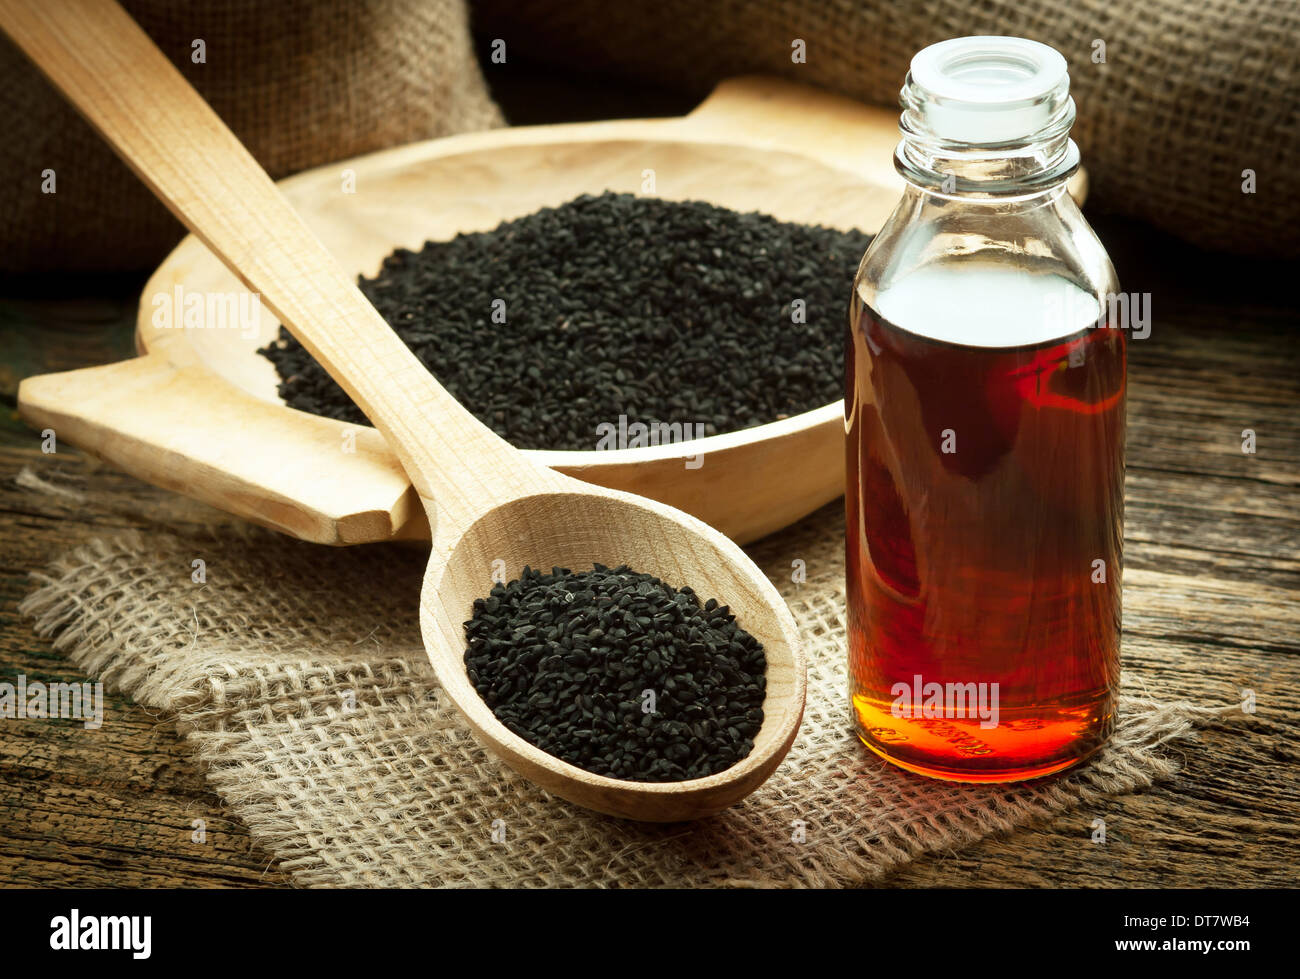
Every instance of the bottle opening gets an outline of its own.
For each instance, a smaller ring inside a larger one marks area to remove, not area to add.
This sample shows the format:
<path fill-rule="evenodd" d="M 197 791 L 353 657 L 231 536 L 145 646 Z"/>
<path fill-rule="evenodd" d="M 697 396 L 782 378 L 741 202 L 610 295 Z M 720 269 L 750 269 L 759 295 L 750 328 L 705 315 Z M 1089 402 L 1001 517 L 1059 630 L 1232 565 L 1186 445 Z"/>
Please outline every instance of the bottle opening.
<path fill-rule="evenodd" d="M 1069 88 L 1068 67 L 1063 57 L 1050 46 L 1024 38 L 993 36 L 955 38 L 929 46 L 913 57 L 907 86 L 904 91 L 905 106 L 915 109 L 919 127 L 942 139 L 975 144 L 1001 144 L 1029 138 L 1048 127 L 1065 112 Z"/>
<path fill-rule="evenodd" d="M 1038 70 L 1038 66 L 1030 60 L 1000 53 L 981 53 L 961 55 L 945 63 L 942 68 L 943 77 L 972 88 L 976 91 L 1020 86 L 1025 82 L 1032 79 Z"/>

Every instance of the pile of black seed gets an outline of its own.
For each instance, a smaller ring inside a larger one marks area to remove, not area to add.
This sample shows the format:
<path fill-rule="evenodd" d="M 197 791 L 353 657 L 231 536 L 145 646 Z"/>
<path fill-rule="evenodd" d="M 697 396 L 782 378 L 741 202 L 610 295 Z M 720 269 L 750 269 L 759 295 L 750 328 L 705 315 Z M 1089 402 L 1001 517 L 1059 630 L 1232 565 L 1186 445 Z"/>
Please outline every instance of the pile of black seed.
<path fill-rule="evenodd" d="M 485 423 L 519 448 L 595 449 L 601 423 L 675 424 L 708 434 L 743 429 L 823 406 L 841 397 L 843 324 L 856 268 L 871 236 L 779 221 L 757 213 L 744 214 L 698 202 L 677 202 L 608 193 L 585 197 L 499 225 L 494 229 L 391 254 L 376 277 L 359 281 L 363 292 L 449 392 Z M 364 416 L 298 342 L 281 329 L 281 338 L 262 351 L 280 372 L 279 394 L 294 408 L 364 425 Z"/>
<path fill-rule="evenodd" d="M 738 626 L 729 610 L 712 599 L 702 604 L 690 587 L 677 589 L 648 574 L 596 565 L 592 571 L 577 572 L 556 568 L 549 574 L 526 567 L 518 580 L 494 586 L 489 596 L 475 601 L 473 616 L 465 625 L 469 645 L 464 658 L 471 683 L 496 716 L 511 730 L 548 753 L 593 773 L 633 781 L 667 782 L 707 776 L 727 768 L 749 754 L 762 723 L 766 662 L 762 644 Z"/>

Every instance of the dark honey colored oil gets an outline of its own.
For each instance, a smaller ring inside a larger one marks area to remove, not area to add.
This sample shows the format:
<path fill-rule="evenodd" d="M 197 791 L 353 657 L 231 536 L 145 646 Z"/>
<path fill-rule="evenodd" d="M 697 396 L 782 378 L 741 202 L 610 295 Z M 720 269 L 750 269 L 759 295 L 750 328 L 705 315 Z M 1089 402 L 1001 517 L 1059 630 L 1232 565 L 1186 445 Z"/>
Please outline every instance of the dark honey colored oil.
<path fill-rule="evenodd" d="M 1126 377 L 1125 335 L 1118 329 L 1095 325 L 1047 341 L 1013 346 L 972 346 L 910 332 L 890 323 L 855 295 L 850 312 L 846 350 L 848 660 L 852 707 L 858 735 L 870 749 L 903 767 L 926 775 L 969 781 L 1002 781 L 1045 775 L 1076 763 L 1095 751 L 1112 732 L 1119 672 L 1120 596 Z M 967 695 L 912 703 L 924 684 L 960 684 Z M 987 684 L 986 709 L 996 688 L 996 726 L 968 684 Z M 912 688 L 902 699 L 898 683 Z"/>

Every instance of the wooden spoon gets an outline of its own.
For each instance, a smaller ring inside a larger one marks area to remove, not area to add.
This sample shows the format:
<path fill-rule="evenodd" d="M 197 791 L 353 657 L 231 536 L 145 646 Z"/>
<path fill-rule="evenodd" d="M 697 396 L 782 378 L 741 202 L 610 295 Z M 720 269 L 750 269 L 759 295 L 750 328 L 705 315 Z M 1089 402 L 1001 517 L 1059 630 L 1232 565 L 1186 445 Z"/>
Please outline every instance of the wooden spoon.
<path fill-rule="evenodd" d="M 772 773 L 791 746 L 802 716 L 806 679 L 800 641 L 792 618 L 774 587 L 735 544 L 694 518 L 661 504 L 577 481 L 533 464 L 471 416 L 435 380 L 385 322 L 295 213 L 250 154 L 120 6 L 110 0 L 0 0 L 0 25 L 159 197 L 275 314 L 360 406 L 393 447 L 427 510 L 435 535 L 419 607 L 422 635 L 438 681 L 480 738 L 513 768 L 539 785 L 578 804 L 613 815 L 658 822 L 690 819 L 718 811 L 747 795 Z M 464 671 L 464 626 L 474 599 L 488 594 L 496 571 L 515 578 L 523 566 L 588 568 L 594 563 L 629 565 L 730 605 L 740 625 L 765 645 L 767 688 L 762 726 L 751 754 L 727 770 L 706 778 L 672 783 L 629 782 L 595 775 L 545 753 L 508 730 L 479 698 Z"/>

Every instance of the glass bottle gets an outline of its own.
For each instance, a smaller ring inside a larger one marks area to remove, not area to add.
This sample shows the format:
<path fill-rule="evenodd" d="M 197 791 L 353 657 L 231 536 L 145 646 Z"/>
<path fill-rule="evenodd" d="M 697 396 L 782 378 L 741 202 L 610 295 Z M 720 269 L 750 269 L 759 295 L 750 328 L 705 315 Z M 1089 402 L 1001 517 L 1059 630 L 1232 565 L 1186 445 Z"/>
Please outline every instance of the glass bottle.
<path fill-rule="evenodd" d="M 896 167 L 906 181 L 904 196 L 865 254 L 855 280 L 846 347 L 848 655 L 852 705 L 858 736 L 876 754 L 917 773 L 960 781 L 1006 781 L 1044 775 L 1077 763 L 1097 750 L 1112 732 L 1119 674 L 1126 368 L 1126 338 L 1115 318 L 1117 283 L 1109 257 L 1066 188 L 1080 158 L 1068 132 L 1075 115 L 1064 58 L 1045 45 L 1019 38 L 967 36 L 933 45 L 915 56 L 904 87 Z"/>

